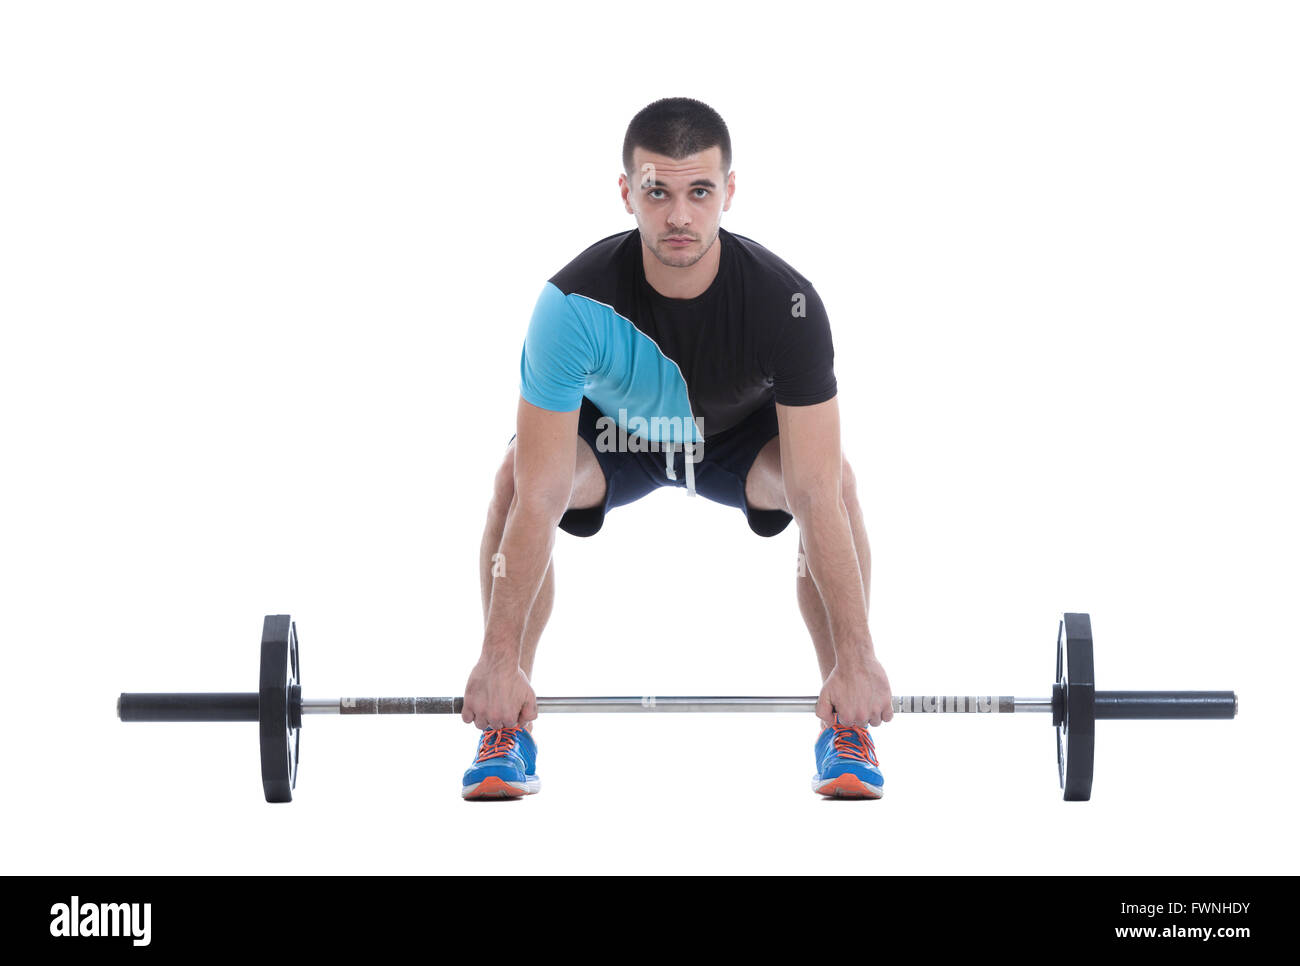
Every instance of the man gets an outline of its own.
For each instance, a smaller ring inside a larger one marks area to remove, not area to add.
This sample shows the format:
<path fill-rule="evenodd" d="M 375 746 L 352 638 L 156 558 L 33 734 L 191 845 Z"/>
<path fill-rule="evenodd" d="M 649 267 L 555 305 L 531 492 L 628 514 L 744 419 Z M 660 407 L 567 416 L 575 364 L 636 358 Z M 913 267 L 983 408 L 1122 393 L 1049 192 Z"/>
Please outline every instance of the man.
<path fill-rule="evenodd" d="M 868 727 L 892 719 L 891 693 L 868 629 L 870 551 L 848 463 L 842 456 L 830 324 L 816 291 L 804 277 L 759 244 L 719 227 L 736 189 L 729 134 L 721 117 L 707 105 L 685 97 L 653 102 L 634 117 L 625 136 L 620 192 L 638 228 L 596 242 L 548 281 L 537 303 L 523 346 L 517 428 L 498 474 L 479 556 L 486 627 L 482 653 L 465 686 L 463 719 L 483 729 L 474 763 L 463 776 L 464 798 L 515 797 L 537 791 L 534 694 L 529 683 L 536 647 L 553 605 L 555 529 L 585 537 L 599 532 L 606 512 L 668 484 L 741 509 L 754 533 L 773 537 L 796 519 L 800 534 L 797 600 L 815 647 L 823 681 L 816 712 L 824 724 L 817 740 L 815 790 L 831 797 L 879 798 L 883 783 Z"/>

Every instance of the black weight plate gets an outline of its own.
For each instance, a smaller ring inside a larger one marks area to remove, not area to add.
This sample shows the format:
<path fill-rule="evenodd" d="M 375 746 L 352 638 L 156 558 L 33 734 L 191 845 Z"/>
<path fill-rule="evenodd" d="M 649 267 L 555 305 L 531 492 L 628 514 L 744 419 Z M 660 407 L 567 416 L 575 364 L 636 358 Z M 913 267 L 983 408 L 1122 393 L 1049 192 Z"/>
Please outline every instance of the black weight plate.
<path fill-rule="evenodd" d="M 1063 732 L 1066 712 L 1064 697 L 1065 674 L 1064 661 L 1064 624 L 1063 618 L 1058 627 L 1058 641 L 1056 655 L 1056 675 L 1053 687 L 1052 704 L 1053 722 L 1056 732 L 1056 741 L 1059 781 L 1063 789 L 1065 784 L 1065 776 L 1066 740 Z"/>
<path fill-rule="evenodd" d="M 1095 684 L 1092 635 L 1089 614 L 1068 613 L 1063 615 L 1058 630 L 1057 679 L 1053 694 L 1057 738 L 1058 770 L 1065 801 L 1081 801 L 1090 799 L 1093 771 L 1095 740 Z"/>
<path fill-rule="evenodd" d="M 300 724 L 300 680 L 296 630 L 289 615 L 267 615 L 264 621 L 259 682 L 259 731 L 262 778 L 267 802 L 290 802 L 295 784 L 298 760 Z"/>

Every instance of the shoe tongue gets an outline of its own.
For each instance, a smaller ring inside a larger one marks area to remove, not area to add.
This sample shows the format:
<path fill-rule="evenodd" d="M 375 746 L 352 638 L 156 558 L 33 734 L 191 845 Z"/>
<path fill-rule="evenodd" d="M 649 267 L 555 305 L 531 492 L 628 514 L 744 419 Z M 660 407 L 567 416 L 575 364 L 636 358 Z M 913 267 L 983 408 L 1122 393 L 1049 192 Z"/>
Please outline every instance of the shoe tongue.
<path fill-rule="evenodd" d="M 846 740 L 861 747 L 865 747 L 865 741 L 861 732 L 857 729 L 847 726 L 841 726 L 836 729 L 836 736 L 841 740 Z"/>

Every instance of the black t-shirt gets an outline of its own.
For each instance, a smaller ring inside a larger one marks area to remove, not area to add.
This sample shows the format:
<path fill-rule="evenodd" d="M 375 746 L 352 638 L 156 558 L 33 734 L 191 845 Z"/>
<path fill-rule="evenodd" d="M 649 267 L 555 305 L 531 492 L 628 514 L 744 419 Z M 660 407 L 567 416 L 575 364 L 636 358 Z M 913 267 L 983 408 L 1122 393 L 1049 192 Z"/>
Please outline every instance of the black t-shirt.
<path fill-rule="evenodd" d="M 836 396 L 831 331 L 823 303 L 810 283 L 785 262 L 751 239 L 719 229 L 721 250 L 718 274 L 706 292 L 692 299 L 669 299 L 652 289 L 645 277 L 638 229 L 605 238 L 589 247 L 548 281 L 536 305 L 521 354 L 521 393 L 527 401 L 543 409 L 567 412 L 579 408 L 584 395 L 625 430 L 658 442 L 688 442 L 727 430 L 773 399 L 786 406 L 812 405 Z"/>

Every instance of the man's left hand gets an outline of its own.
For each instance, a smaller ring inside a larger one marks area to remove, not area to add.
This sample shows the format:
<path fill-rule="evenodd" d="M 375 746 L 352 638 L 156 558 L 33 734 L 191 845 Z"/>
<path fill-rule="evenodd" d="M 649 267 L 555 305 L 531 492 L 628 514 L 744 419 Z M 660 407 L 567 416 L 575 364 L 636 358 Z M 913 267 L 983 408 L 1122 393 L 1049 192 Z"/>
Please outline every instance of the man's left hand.
<path fill-rule="evenodd" d="M 883 667 L 871 654 L 847 663 L 838 662 L 824 683 L 816 708 L 816 715 L 829 726 L 835 724 L 837 718 L 840 725 L 856 726 L 869 725 L 874 727 L 893 718 L 891 689 Z"/>

